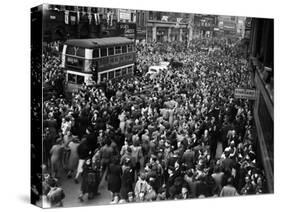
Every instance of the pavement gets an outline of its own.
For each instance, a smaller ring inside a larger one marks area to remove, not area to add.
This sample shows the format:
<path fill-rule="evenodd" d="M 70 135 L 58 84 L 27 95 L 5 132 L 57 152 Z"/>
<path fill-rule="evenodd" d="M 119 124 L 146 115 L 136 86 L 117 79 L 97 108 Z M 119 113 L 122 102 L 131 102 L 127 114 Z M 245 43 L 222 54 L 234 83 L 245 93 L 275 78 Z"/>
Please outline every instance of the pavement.
<path fill-rule="evenodd" d="M 92 199 L 88 201 L 87 195 L 84 196 L 84 200 L 82 203 L 78 198 L 80 191 L 81 183 L 81 179 L 79 180 L 79 184 L 75 183 L 73 178 L 69 179 L 66 176 L 66 174 L 62 174 L 62 176 L 60 179 L 61 186 L 64 190 L 65 194 L 65 198 L 63 201 L 63 207 L 89 206 L 98 205 L 105 205 L 110 204 L 111 200 L 111 196 L 110 191 L 107 190 L 107 182 L 103 179 L 101 180 L 98 191 L 100 194 L 96 196 Z"/>

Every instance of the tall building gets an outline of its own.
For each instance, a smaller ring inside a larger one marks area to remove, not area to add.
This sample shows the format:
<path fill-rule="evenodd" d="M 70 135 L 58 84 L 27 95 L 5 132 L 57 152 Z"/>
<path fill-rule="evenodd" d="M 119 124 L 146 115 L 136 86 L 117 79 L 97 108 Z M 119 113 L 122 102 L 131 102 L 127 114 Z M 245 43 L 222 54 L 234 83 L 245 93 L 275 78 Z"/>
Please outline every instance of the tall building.
<path fill-rule="evenodd" d="M 217 23 L 217 16 L 213 15 L 207 15 L 199 14 L 195 14 L 194 17 L 193 24 L 194 22 L 193 37 L 194 38 L 209 38 L 214 37 L 214 28 L 216 27 Z"/>
<path fill-rule="evenodd" d="M 229 37 L 229 38 L 233 37 L 237 37 L 237 23 L 238 17 L 232 16 L 227 16 L 222 15 L 218 16 L 218 27 L 220 32 L 217 34 L 224 37 Z"/>
<path fill-rule="evenodd" d="M 147 33 L 146 37 L 148 42 L 157 41 L 163 42 L 170 41 L 187 41 L 188 35 L 189 14 L 181 13 L 163 12 L 149 11 L 148 13 L 147 26 L 147 30 L 146 28 Z"/>
<path fill-rule="evenodd" d="M 266 176 L 268 191 L 270 192 L 274 192 L 274 151 L 274 85 L 274 40 L 274 23 L 273 19 L 253 18 L 246 21 L 247 31 L 249 31 L 249 23 L 251 23 L 250 34 L 247 33 L 247 37 L 249 34 L 249 42 L 248 51 L 250 55 L 249 59 L 250 65 L 250 70 L 252 70 L 253 80 L 257 95 L 254 106 L 254 118 L 257 135 L 258 150 Z"/>
<path fill-rule="evenodd" d="M 93 38 L 100 37 L 121 36 L 125 33 L 120 28 L 120 24 L 118 24 L 120 20 L 120 14 L 119 9 L 109 8 L 85 7 L 44 4 L 43 9 L 43 15 L 44 33 L 44 41 L 48 42 L 56 40 L 65 40 L 71 38 Z"/>
<path fill-rule="evenodd" d="M 240 17 L 242 16 L 238 17 L 237 18 L 237 25 L 236 30 L 237 28 L 237 34 L 240 38 L 244 38 L 245 34 L 245 25 L 246 17 Z"/>
<path fill-rule="evenodd" d="M 143 40 L 147 40 L 146 36 L 147 24 L 149 11 L 139 10 L 137 10 L 136 13 L 136 20 L 137 34 L 136 39 L 140 41 Z"/>
<path fill-rule="evenodd" d="M 117 27 L 120 33 L 120 35 L 131 39 L 136 39 L 136 16 L 136 10 L 126 9 L 117 9 L 117 20 L 118 22 Z"/>

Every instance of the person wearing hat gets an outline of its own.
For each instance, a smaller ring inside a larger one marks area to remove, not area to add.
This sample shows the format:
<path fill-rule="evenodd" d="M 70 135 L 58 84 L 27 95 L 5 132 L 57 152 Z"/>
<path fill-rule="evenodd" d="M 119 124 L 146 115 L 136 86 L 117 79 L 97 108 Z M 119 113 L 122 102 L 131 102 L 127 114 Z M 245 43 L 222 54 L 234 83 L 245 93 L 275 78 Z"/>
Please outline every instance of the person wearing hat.
<path fill-rule="evenodd" d="M 107 178 L 107 174 L 108 168 L 112 158 L 114 151 L 111 145 L 112 141 L 110 140 L 112 139 L 108 137 L 110 136 L 107 136 L 105 142 L 106 140 L 106 144 L 100 149 L 101 162 L 102 168 L 102 177 L 103 175 L 106 179 Z"/>
<path fill-rule="evenodd" d="M 128 194 L 129 192 L 133 192 L 133 188 L 134 176 L 132 168 L 130 166 L 131 162 L 129 158 L 126 158 L 124 162 L 123 171 L 121 178 L 121 186 L 120 193 L 121 199 L 128 200 Z"/>
<path fill-rule="evenodd" d="M 77 167 L 78 166 L 79 158 L 77 150 L 79 145 L 79 140 L 77 136 L 76 136 L 69 142 L 68 146 L 70 153 L 68 160 L 67 166 L 68 172 L 67 176 L 70 178 L 72 175 L 74 171 Z"/>
<path fill-rule="evenodd" d="M 187 185 L 183 185 L 181 189 L 181 192 L 178 198 L 179 199 L 188 199 L 189 197 L 189 190 Z"/>
<path fill-rule="evenodd" d="M 241 188 L 240 194 L 243 195 L 255 194 L 255 190 L 253 185 L 252 183 L 249 175 L 246 175 L 245 178 L 245 184 L 242 189 Z"/>
<path fill-rule="evenodd" d="M 133 192 L 128 192 L 128 201 L 126 202 L 130 203 L 135 202 L 135 200 Z"/>
<path fill-rule="evenodd" d="M 227 180 L 227 184 L 223 187 L 220 193 L 221 198 L 222 197 L 229 196 L 237 196 L 239 195 L 236 189 L 233 185 L 233 177 L 229 177 Z"/>
<path fill-rule="evenodd" d="M 161 200 L 166 200 L 166 186 L 164 183 L 161 188 L 158 190 L 157 199 L 158 200 L 163 201 Z"/>
<path fill-rule="evenodd" d="M 229 145 L 230 149 L 230 153 L 229 157 L 233 159 L 234 161 L 236 159 L 237 153 L 237 149 L 235 145 L 235 141 L 233 139 L 230 143 L 230 147 Z"/>
<path fill-rule="evenodd" d="M 118 195 L 120 191 L 121 185 L 121 181 L 122 169 L 119 161 L 118 156 L 115 156 L 113 157 L 108 169 L 108 189 L 112 194 L 112 200 L 114 200 L 114 196 Z"/>
<path fill-rule="evenodd" d="M 130 146 L 130 147 L 132 151 L 132 167 L 136 175 L 137 175 L 139 171 L 143 169 L 144 158 L 143 156 L 142 147 L 140 145 L 139 139 L 133 141 L 133 145 Z"/>
<path fill-rule="evenodd" d="M 230 157 L 230 151 L 231 151 L 230 147 L 227 147 L 224 152 L 225 158 L 226 159 L 223 159 L 221 163 L 222 165 L 222 167 L 224 171 L 228 171 L 232 170 L 233 167 L 234 169 L 235 165 L 235 161 L 231 158 Z"/>
<path fill-rule="evenodd" d="M 120 163 L 122 165 L 124 165 L 126 160 L 129 160 L 131 164 L 132 158 L 132 150 L 130 146 L 127 146 L 126 150 L 125 148 L 125 153 L 121 156 Z"/>
<path fill-rule="evenodd" d="M 175 193 L 175 189 L 174 185 L 176 178 L 180 175 L 178 174 L 180 173 L 175 171 L 175 167 L 173 166 L 169 166 L 168 169 L 168 177 L 166 181 L 167 182 L 166 185 L 166 190 L 167 198 L 173 198 Z"/>
<path fill-rule="evenodd" d="M 186 164 L 188 168 L 194 168 L 195 162 L 195 152 L 191 149 L 187 148 L 185 152 L 183 154 L 181 160 L 181 162 Z"/>
<path fill-rule="evenodd" d="M 83 171 L 83 166 L 85 162 L 85 160 L 89 157 L 90 153 L 90 148 L 88 144 L 87 138 L 85 137 L 83 138 L 82 138 L 80 143 L 78 147 L 77 148 L 78 157 L 79 157 L 78 165 L 76 175 L 74 180 L 76 184 L 77 182 L 78 184 L 78 179 L 80 175 Z"/>
<path fill-rule="evenodd" d="M 139 174 L 138 181 L 136 183 L 134 191 L 135 197 L 137 202 L 138 201 L 143 201 L 145 196 L 148 191 L 148 184 L 146 180 L 145 181 L 146 177 L 146 174 L 142 172 Z"/>
<path fill-rule="evenodd" d="M 97 140 L 97 136 L 98 136 L 96 132 L 94 132 L 93 127 L 91 127 L 91 126 L 87 128 L 86 131 L 86 138 L 91 152 L 94 152 L 96 149 L 98 145 L 97 146 L 98 141 Z"/>
<path fill-rule="evenodd" d="M 157 197 L 157 195 L 154 189 L 153 188 L 152 184 L 151 186 L 151 181 L 146 185 L 148 185 L 147 187 L 147 191 L 145 195 L 145 200 L 148 201 L 155 201 Z"/>
<path fill-rule="evenodd" d="M 62 144 L 62 136 L 56 140 L 56 144 L 53 145 L 50 151 L 51 158 L 50 159 L 51 163 L 51 167 L 52 177 L 57 177 L 62 164 L 63 150 L 64 148 Z"/>
<path fill-rule="evenodd" d="M 81 192 L 78 198 L 82 203 L 84 200 L 83 198 L 86 193 L 88 193 L 88 198 L 89 200 L 93 198 L 94 196 L 98 194 L 98 183 L 99 185 L 98 173 L 95 169 L 92 163 L 92 159 L 91 158 L 87 158 L 85 161 L 85 163 L 83 165 L 83 171 L 81 175 L 82 177 L 81 188 Z"/>

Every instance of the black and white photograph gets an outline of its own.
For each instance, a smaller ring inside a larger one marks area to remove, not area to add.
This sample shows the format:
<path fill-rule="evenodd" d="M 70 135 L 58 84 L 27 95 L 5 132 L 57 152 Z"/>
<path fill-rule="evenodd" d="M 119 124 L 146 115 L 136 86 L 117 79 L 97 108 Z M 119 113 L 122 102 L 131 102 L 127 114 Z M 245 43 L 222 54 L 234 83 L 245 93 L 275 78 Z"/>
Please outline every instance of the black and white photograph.
<path fill-rule="evenodd" d="M 270 194 L 274 192 L 274 19 L 242 16 L 171 12 L 148 10 L 110 8 L 70 5 L 43 4 L 31 9 L 31 135 L 31 203 L 44 208 L 86 206 L 162 201 L 228 197 Z M 41 54 L 34 53 L 41 48 Z"/>

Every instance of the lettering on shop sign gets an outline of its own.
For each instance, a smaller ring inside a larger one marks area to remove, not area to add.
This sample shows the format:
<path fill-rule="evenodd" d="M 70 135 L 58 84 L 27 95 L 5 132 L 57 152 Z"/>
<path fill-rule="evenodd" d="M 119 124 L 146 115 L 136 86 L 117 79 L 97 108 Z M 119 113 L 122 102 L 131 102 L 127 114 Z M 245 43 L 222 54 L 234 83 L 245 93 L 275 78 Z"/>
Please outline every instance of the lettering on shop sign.
<path fill-rule="evenodd" d="M 245 89 L 239 88 L 241 89 L 235 89 L 234 96 L 235 98 L 246 99 L 255 100 L 256 98 L 256 90 L 252 89 Z"/>

